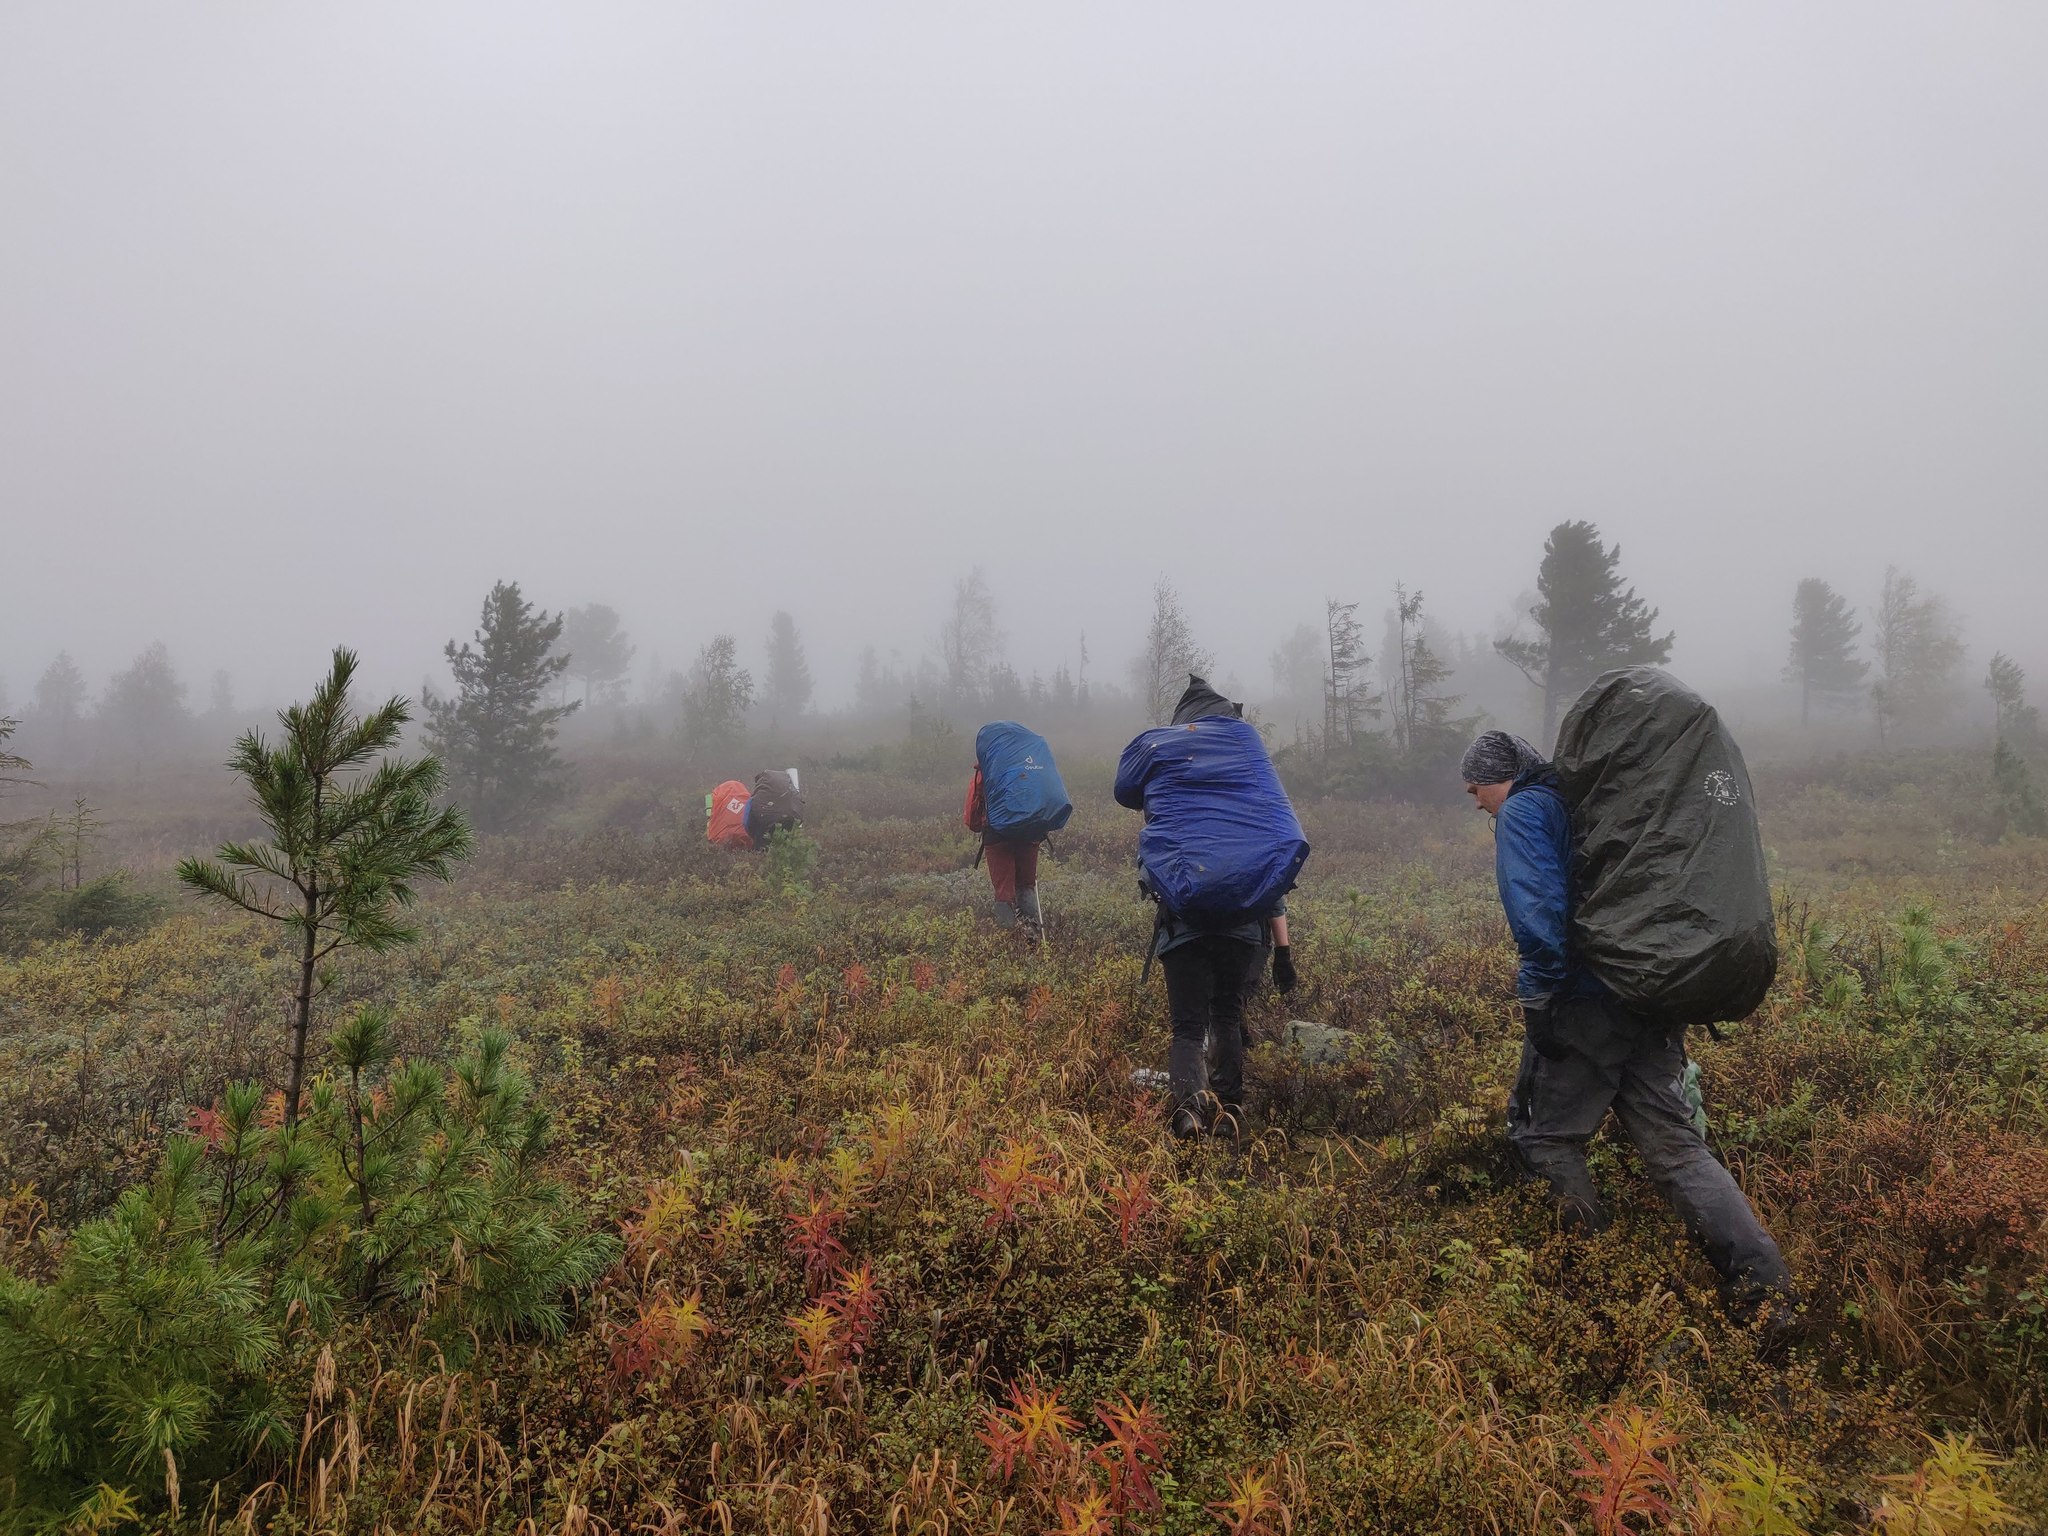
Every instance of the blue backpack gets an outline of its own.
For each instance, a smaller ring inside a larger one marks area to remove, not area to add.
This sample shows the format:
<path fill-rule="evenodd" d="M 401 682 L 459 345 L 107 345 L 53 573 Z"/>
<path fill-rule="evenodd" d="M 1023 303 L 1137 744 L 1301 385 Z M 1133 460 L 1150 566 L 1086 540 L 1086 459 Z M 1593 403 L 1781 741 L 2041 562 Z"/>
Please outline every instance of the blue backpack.
<path fill-rule="evenodd" d="M 1139 862 L 1146 885 L 1165 907 L 1183 919 L 1213 923 L 1269 915 L 1293 885 L 1311 850 L 1255 726 L 1232 716 L 1206 716 L 1187 724 L 1149 729 L 1131 742 L 1122 756 L 1114 790 L 1118 804 L 1147 813 L 1139 841 Z"/>
<path fill-rule="evenodd" d="M 986 832 L 1000 841 L 1042 841 L 1067 824 L 1073 808 L 1045 738 L 1015 722 L 1005 721 L 984 725 L 976 735 L 975 752 L 981 780 Z"/>

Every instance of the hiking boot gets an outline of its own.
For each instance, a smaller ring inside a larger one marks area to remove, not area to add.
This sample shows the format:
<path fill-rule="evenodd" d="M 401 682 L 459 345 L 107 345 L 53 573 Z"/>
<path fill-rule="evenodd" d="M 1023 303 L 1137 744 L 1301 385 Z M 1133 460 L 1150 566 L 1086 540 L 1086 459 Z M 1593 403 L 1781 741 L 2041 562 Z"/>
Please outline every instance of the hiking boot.
<path fill-rule="evenodd" d="M 1755 1334 L 1757 1357 L 1761 1362 L 1779 1364 L 1806 1333 L 1807 1319 L 1798 1294 L 1788 1289 L 1749 1282 L 1737 1284 L 1729 1298 L 1729 1312 Z"/>
<path fill-rule="evenodd" d="M 1757 1355 L 1759 1360 L 1769 1364 L 1781 1363 L 1806 1334 L 1807 1320 L 1802 1309 L 1792 1297 L 1782 1294 L 1775 1294 L 1763 1303 L 1751 1325 L 1757 1335 Z"/>
<path fill-rule="evenodd" d="M 1027 940 L 1034 945 L 1043 941 L 1045 931 L 1043 915 L 1036 887 L 1021 889 L 1018 894 L 1017 909 Z"/>
<path fill-rule="evenodd" d="M 1005 930 L 1010 930 L 1016 927 L 1019 919 L 1017 909 L 1010 903 L 998 899 L 994 904 L 994 917 L 998 927 Z"/>
<path fill-rule="evenodd" d="M 1235 1144 L 1242 1142 L 1245 1122 L 1243 1106 L 1234 1104 L 1223 1104 L 1209 1128 L 1209 1134 L 1216 1139 L 1229 1141 Z"/>
<path fill-rule="evenodd" d="M 1199 1139 L 1204 1135 L 1206 1128 L 1199 1113 L 1192 1106 L 1183 1106 L 1175 1111 L 1169 1123 L 1170 1134 L 1177 1140 L 1190 1141 Z"/>

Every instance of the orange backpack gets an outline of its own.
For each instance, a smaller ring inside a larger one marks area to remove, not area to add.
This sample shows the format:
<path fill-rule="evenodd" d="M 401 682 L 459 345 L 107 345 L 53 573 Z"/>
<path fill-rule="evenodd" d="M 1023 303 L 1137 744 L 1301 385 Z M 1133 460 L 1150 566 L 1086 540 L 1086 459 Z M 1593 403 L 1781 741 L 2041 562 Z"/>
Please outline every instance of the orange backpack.
<path fill-rule="evenodd" d="M 731 780 L 719 784 L 706 798 L 707 840 L 715 846 L 745 849 L 753 845 L 745 822 L 750 792 L 742 781 Z"/>

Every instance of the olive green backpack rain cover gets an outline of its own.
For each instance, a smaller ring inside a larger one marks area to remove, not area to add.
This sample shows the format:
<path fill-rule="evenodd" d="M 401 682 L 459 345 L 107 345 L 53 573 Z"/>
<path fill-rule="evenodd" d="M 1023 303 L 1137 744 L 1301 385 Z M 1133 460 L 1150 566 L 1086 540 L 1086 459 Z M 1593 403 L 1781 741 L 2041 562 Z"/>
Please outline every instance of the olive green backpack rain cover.
<path fill-rule="evenodd" d="M 1669 673 L 1648 666 L 1605 672 L 1575 702 L 1560 729 L 1553 762 L 1572 818 L 1576 899 L 1572 934 L 1577 955 L 1623 1004 L 1656 1025 L 1679 1026 L 1742 1019 L 1759 1006 L 1776 974 L 1777 948 L 1771 894 L 1749 776 L 1739 748 L 1713 708 Z"/>

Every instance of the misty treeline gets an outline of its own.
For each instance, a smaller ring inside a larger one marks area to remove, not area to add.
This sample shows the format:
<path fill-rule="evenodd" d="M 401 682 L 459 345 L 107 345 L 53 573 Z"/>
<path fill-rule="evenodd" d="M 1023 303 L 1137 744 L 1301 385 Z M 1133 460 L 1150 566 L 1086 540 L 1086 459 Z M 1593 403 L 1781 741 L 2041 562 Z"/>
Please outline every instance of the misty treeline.
<path fill-rule="evenodd" d="M 1246 707 L 1303 793 L 1441 794 L 1464 739 L 1497 723 L 1547 743 L 1568 703 L 1597 673 L 1616 665 L 1668 662 L 1677 637 L 1627 579 L 1620 549 L 1584 520 L 1551 529 L 1532 580 L 1491 634 L 1456 633 L 1436 620 L 1426 594 L 1398 580 L 1338 577 L 1320 609 L 1280 635 L 1262 676 L 1222 671 L 1169 579 L 1143 593 L 1143 639 L 1137 654 L 1103 659 L 1079 631 L 1050 672 L 1013 665 L 1002 611 L 986 573 L 978 568 L 955 579 L 927 648 L 915 657 L 860 647 L 851 698 L 826 703 L 817 696 L 806 633 L 793 613 L 773 611 L 756 635 L 714 634 L 681 666 L 640 651 L 626 616 L 601 601 L 549 612 L 505 580 L 484 596 L 472 633 L 443 647 L 443 680 L 421 683 L 419 733 L 447 763 L 452 791 L 489 831 L 525 822 L 565 792 L 562 750 L 659 750 L 701 774 L 750 773 L 758 753 L 871 761 L 912 772 L 954 772 L 976 724 L 1018 716 L 1087 750 L 1111 751 L 1132 728 L 1166 720 L 1190 673 L 1202 673 Z M 1941 597 L 1895 567 L 1861 608 L 1821 574 L 1802 578 L 1788 597 L 1783 675 L 1738 691 L 1750 724 L 1772 722 L 1755 701 L 1768 698 L 1784 725 L 1828 745 L 1911 746 L 1992 732 L 2001 772 L 2017 781 L 2040 734 L 2022 666 L 2001 649 L 1975 678 L 1960 621 Z M 53 773 L 140 777 L 168 762 L 224 753 L 237 735 L 269 714 L 241 706 L 229 673 L 215 672 L 200 696 L 158 642 L 96 687 L 66 651 L 55 655 L 19 702 L 0 691 L 0 715 L 18 722 L 19 754 Z"/>

